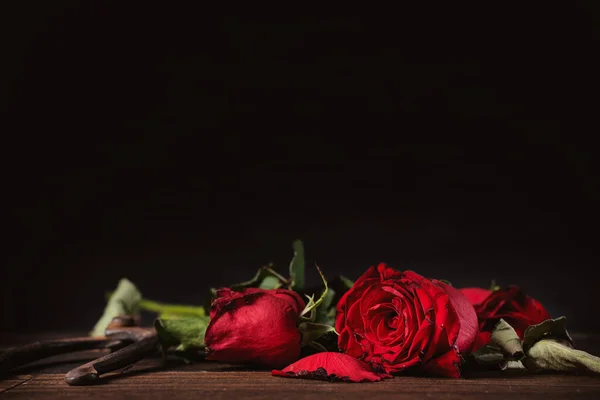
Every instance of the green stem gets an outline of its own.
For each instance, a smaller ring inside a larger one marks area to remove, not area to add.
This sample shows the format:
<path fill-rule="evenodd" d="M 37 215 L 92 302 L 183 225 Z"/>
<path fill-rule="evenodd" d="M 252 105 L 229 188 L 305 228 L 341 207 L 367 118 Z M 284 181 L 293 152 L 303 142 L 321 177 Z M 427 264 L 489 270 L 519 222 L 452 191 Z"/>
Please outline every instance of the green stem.
<path fill-rule="evenodd" d="M 140 309 L 148 311 L 155 312 L 161 314 L 174 314 L 191 316 L 202 317 L 206 316 L 205 308 L 200 306 L 196 306 L 173 304 L 166 304 L 151 300 L 147 299 L 142 299 L 139 304 Z"/>

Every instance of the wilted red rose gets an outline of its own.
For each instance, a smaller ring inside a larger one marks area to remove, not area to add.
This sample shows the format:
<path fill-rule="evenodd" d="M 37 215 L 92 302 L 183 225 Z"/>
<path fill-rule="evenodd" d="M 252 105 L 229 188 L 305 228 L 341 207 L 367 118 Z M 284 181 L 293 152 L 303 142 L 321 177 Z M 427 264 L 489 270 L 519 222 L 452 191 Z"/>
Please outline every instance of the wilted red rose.
<path fill-rule="evenodd" d="M 295 292 L 281 289 L 269 290 L 250 288 L 239 293 L 230 289 L 221 289 L 217 291 L 217 296 L 212 305 L 210 314 L 211 320 L 205 335 L 207 359 L 236 364 L 252 364 L 278 368 L 289 364 L 299 359 L 301 344 L 301 335 L 297 328 L 297 320 L 305 305 L 300 296 Z"/>
<path fill-rule="evenodd" d="M 475 306 L 480 304 L 487 299 L 487 298 L 492 292 L 491 290 L 480 288 L 462 288 L 464 289 L 459 289 L 467 298 L 471 303 Z"/>
<path fill-rule="evenodd" d="M 290 365 L 282 370 L 273 370 L 271 375 L 284 377 L 306 379 L 325 380 L 333 382 L 337 381 L 348 382 L 378 382 L 385 378 L 391 378 L 389 374 L 374 371 L 369 364 L 352 357 L 346 354 L 335 352 L 321 352 L 304 358 Z"/>
<path fill-rule="evenodd" d="M 491 338 L 491 333 L 495 325 L 501 318 L 508 322 L 515 330 L 521 339 L 525 331 L 530 325 L 538 324 L 551 317 L 544 307 L 536 300 L 529 296 L 527 296 L 521 288 L 517 286 L 510 286 L 510 287 L 492 292 L 486 289 L 474 288 L 465 288 L 459 290 L 471 301 L 475 308 L 479 321 L 480 332 L 473 349 L 476 350 L 490 342 Z"/>
<path fill-rule="evenodd" d="M 376 368 L 391 373 L 396 373 L 410 368 L 441 376 L 460 377 L 460 353 L 469 351 L 478 332 L 477 319 L 474 308 L 462 293 L 444 282 L 428 279 L 412 271 L 400 272 L 383 264 L 368 269 L 340 300 L 337 306 L 336 329 L 340 334 L 338 344 L 341 350 L 347 354 L 370 363 Z"/>

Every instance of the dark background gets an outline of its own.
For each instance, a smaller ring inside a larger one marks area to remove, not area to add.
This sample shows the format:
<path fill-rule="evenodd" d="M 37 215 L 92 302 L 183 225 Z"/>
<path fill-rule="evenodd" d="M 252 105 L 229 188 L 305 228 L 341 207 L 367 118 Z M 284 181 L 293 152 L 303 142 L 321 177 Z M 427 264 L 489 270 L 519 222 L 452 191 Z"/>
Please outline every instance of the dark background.
<path fill-rule="evenodd" d="M 269 10 L 255 15 L 160 5 L 58 1 L 3 5 L 2 133 L 4 228 L 0 331 L 88 329 L 102 313 L 105 291 L 113 289 L 121 276 L 133 280 L 147 297 L 172 302 L 202 303 L 209 287 L 248 279 L 259 266 L 271 261 L 284 273 L 291 257 L 291 241 L 303 238 L 310 264 L 317 262 L 330 278 L 340 273 L 355 279 L 369 266 L 382 261 L 432 277 L 449 279 L 456 286 L 488 286 L 491 278 L 503 285 L 518 283 L 556 315 L 568 315 L 572 330 L 600 331 L 597 290 L 598 177 L 593 140 L 598 133 L 599 12 L 593 1 L 455 9 L 357 11 L 354 17 L 329 17 L 326 10 Z M 309 283 L 318 283 L 317 273 L 309 268 Z"/>

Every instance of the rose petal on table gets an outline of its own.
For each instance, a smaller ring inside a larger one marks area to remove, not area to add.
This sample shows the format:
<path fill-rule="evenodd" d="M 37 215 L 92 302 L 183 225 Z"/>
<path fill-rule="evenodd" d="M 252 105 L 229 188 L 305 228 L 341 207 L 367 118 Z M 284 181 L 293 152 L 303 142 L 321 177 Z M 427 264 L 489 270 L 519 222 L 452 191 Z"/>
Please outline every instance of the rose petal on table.
<path fill-rule="evenodd" d="M 370 365 L 346 354 L 335 352 L 321 352 L 304 358 L 290 365 L 282 370 L 273 370 L 272 375 L 277 376 L 293 378 L 323 380 L 333 382 L 337 381 L 342 382 L 378 382 L 385 378 L 392 378 L 389 374 L 374 371 Z"/>

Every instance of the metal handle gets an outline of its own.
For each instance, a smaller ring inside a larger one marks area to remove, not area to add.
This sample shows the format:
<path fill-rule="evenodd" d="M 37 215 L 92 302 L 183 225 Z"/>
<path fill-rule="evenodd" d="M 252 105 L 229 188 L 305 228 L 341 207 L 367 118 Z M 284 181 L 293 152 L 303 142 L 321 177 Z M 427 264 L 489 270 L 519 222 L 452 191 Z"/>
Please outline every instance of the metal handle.
<path fill-rule="evenodd" d="M 158 336 L 156 331 L 152 328 L 125 328 L 107 329 L 106 333 L 108 337 L 121 340 L 129 340 L 134 342 L 119 350 L 87 363 L 68 372 L 64 380 L 70 385 L 85 385 L 92 384 L 98 380 L 101 374 L 116 370 L 132 364 L 140 360 L 145 357 L 157 348 L 158 344 Z"/>
<path fill-rule="evenodd" d="M 114 339 L 105 337 L 86 337 L 82 338 L 66 339 L 44 341 L 39 341 L 23 346 L 14 348 L 0 354 L 0 374 L 17 367 L 22 366 L 41 359 L 56 355 L 78 351 L 106 348 L 109 343 L 114 342 Z"/>

